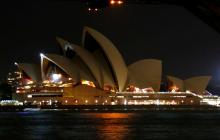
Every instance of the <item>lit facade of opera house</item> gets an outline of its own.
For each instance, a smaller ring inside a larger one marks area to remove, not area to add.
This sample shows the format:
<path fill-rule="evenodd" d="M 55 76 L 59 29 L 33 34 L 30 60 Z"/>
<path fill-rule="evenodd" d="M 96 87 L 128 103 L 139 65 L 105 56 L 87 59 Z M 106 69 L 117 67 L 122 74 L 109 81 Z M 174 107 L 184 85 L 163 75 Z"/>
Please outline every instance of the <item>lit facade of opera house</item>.
<path fill-rule="evenodd" d="M 211 77 L 209 76 L 200 76 L 194 77 L 184 80 L 171 76 L 167 76 L 168 85 L 167 92 L 160 92 L 161 79 L 162 75 L 162 63 L 160 60 L 152 59 L 146 59 L 140 60 L 129 65 L 126 65 L 120 53 L 110 40 L 98 31 L 88 27 L 84 27 L 83 31 L 82 44 L 80 45 L 73 44 L 57 37 L 57 40 L 62 50 L 62 54 L 40 54 L 41 60 L 41 65 L 26 63 L 15 63 L 18 69 L 16 77 L 10 76 L 8 81 L 15 87 L 15 93 L 13 93 L 13 98 L 26 104 L 47 105 L 61 104 L 64 105 L 197 105 L 206 104 L 219 105 L 219 97 L 211 95 L 205 90 Z"/>

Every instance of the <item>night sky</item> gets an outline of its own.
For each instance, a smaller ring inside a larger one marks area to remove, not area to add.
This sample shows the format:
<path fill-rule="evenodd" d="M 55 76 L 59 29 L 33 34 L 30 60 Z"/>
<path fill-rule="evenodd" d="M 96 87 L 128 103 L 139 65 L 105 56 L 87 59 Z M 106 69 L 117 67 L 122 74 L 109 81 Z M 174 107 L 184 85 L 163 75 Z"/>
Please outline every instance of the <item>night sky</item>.
<path fill-rule="evenodd" d="M 108 8 L 95 14 L 90 14 L 82 3 L 76 2 L 51 2 L 14 2 L 1 4 L 1 26 L 2 42 L 1 40 L 0 62 L 1 68 L 0 75 L 2 79 L 13 67 L 14 62 L 40 63 L 39 53 L 59 53 L 59 48 L 57 43 L 55 37 L 59 36 L 73 43 L 81 45 L 82 30 L 84 26 L 88 26 L 98 30 L 112 41 L 122 54 L 127 64 L 130 64 L 141 59 L 150 58 L 161 59 L 163 62 L 163 75 L 173 75 L 185 79 L 192 76 L 203 75 L 213 75 L 211 83 L 214 86 L 220 86 L 220 34 L 198 18 L 183 8 L 181 7 L 165 5 L 128 5 L 118 8 Z"/>

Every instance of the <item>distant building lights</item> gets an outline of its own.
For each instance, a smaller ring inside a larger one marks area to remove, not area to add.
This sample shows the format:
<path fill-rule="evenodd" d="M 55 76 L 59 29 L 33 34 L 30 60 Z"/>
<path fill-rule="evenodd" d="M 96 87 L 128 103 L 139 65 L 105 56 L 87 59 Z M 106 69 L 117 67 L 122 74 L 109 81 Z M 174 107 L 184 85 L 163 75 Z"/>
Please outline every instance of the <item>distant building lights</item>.
<path fill-rule="evenodd" d="M 18 63 L 16 62 L 14 62 L 14 65 L 18 66 Z"/>
<path fill-rule="evenodd" d="M 98 100 L 95 100 L 95 103 L 98 103 Z"/>
<path fill-rule="evenodd" d="M 65 99 L 65 103 L 68 103 L 67 99 L 66 101 Z"/>
<path fill-rule="evenodd" d="M 159 105 L 160 103 L 160 101 L 158 100 L 156 100 L 156 105 Z"/>
<path fill-rule="evenodd" d="M 32 80 L 28 80 L 27 82 L 28 86 L 29 84 L 33 84 L 34 82 Z"/>
<path fill-rule="evenodd" d="M 88 103 L 88 100 L 85 100 L 85 103 Z"/>
<path fill-rule="evenodd" d="M 115 102 L 111 102 L 111 105 L 115 105 Z"/>
<path fill-rule="evenodd" d="M 186 93 L 191 93 L 191 91 L 187 90 L 186 89 Z"/>
<path fill-rule="evenodd" d="M 28 89 L 32 88 L 28 85 L 23 87 L 26 89 Z"/>
<path fill-rule="evenodd" d="M 137 105 L 137 101 L 135 99 L 135 105 Z"/>
<path fill-rule="evenodd" d="M 127 100 L 125 98 L 124 103 L 124 105 L 127 105 Z"/>
<path fill-rule="evenodd" d="M 27 95 L 27 98 L 32 98 L 32 95 L 28 94 L 30 95 Z"/>

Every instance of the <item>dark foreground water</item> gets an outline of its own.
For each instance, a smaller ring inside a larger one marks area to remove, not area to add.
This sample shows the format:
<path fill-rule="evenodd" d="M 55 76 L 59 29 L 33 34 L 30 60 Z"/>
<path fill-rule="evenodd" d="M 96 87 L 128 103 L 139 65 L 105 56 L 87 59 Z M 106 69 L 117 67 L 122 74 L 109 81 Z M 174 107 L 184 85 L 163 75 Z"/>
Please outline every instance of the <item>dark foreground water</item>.
<path fill-rule="evenodd" d="M 106 113 L 88 112 L 60 111 L 39 111 L 35 112 L 0 112 L 0 140 L 7 139 L 70 139 L 68 140 L 77 139 L 110 139 L 114 140 L 129 139 L 192 139 L 220 139 L 220 112 L 156 112 L 147 112 L 117 113 L 110 112 Z"/>

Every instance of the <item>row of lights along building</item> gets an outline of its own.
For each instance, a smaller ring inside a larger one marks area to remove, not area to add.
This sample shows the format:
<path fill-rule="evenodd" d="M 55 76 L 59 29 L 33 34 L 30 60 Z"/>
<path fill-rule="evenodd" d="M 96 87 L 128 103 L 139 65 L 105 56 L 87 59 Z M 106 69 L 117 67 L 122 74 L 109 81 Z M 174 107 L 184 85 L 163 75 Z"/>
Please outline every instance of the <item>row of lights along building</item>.
<path fill-rule="evenodd" d="M 204 105 L 202 104 L 219 106 L 219 97 L 210 94 L 205 90 L 211 77 L 209 76 L 200 76 L 182 80 L 176 77 L 171 76 L 167 76 L 168 85 L 166 93 L 160 91 L 162 72 L 162 63 L 160 60 L 152 59 L 146 59 L 140 60 L 129 65 L 126 65 L 120 53 L 111 41 L 101 33 L 89 27 L 85 27 L 83 30 L 82 46 L 69 43 L 61 38 L 56 38 L 62 49 L 61 54 L 40 54 L 41 60 L 41 65 L 26 63 L 15 63 L 17 70 L 13 73 L 9 73 L 8 78 L 8 83 L 14 87 L 13 99 L 28 104 L 43 106 L 44 105 Z"/>

